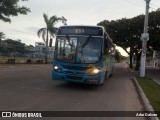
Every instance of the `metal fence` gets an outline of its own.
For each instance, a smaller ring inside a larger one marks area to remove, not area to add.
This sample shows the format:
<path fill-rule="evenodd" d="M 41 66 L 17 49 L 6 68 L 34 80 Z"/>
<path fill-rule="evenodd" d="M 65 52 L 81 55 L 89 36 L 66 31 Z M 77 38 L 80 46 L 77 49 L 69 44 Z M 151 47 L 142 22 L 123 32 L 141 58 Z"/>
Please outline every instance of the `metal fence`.
<path fill-rule="evenodd" d="M 28 47 L 24 46 L 13 45 L 4 43 L 0 43 L 0 63 L 44 63 L 45 58 L 45 54 L 43 51 L 43 54 L 35 53 L 37 52 L 33 49 L 35 48 L 29 49 Z M 54 57 L 48 57 L 49 62 L 52 62 L 53 58 Z"/>

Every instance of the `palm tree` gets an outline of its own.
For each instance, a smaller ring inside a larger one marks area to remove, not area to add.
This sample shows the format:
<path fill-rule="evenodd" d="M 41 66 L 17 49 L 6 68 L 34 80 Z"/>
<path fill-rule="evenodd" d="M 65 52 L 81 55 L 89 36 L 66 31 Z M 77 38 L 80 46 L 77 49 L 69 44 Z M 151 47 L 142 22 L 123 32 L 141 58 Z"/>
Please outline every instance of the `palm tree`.
<path fill-rule="evenodd" d="M 38 37 L 42 36 L 43 41 L 46 43 L 46 49 L 45 62 L 47 65 L 48 61 L 48 57 L 47 59 L 48 53 L 48 41 L 49 35 L 51 40 L 53 36 L 54 37 L 57 32 L 57 27 L 56 29 L 55 24 L 59 21 L 63 19 L 61 18 L 59 18 L 55 15 L 49 18 L 48 17 L 45 13 L 43 15 L 45 23 L 46 23 L 46 27 L 39 29 L 37 33 Z"/>
<path fill-rule="evenodd" d="M 0 32 L 0 43 L 3 41 L 1 40 L 5 38 L 5 34 L 2 32 Z"/>

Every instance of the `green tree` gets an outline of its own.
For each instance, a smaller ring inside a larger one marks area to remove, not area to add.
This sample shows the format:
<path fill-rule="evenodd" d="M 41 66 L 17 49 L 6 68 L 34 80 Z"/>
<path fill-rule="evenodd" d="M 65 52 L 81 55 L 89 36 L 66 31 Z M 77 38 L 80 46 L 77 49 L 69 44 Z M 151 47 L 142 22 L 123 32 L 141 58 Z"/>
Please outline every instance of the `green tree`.
<path fill-rule="evenodd" d="M 63 19 L 61 18 L 59 18 L 56 16 L 55 15 L 49 18 L 48 17 L 45 13 L 43 15 L 46 26 L 46 27 L 39 29 L 37 33 L 38 37 L 41 37 L 42 35 L 42 38 L 46 45 L 46 52 L 45 59 L 45 63 L 48 63 L 48 56 L 47 58 L 48 54 L 48 42 L 49 36 L 51 41 L 52 37 L 54 37 L 57 32 L 57 27 L 56 29 L 55 24 L 59 21 Z"/>
<path fill-rule="evenodd" d="M 131 38 L 132 39 L 134 35 L 132 35 L 133 31 L 132 32 L 133 28 L 131 26 L 131 19 L 128 19 L 124 18 L 119 20 L 113 21 L 115 20 L 109 21 L 105 20 L 97 24 L 100 25 L 104 26 L 106 30 L 113 40 L 114 43 L 118 46 L 122 47 L 130 56 L 130 67 L 132 67 L 132 58 L 134 53 L 133 50 L 133 45 L 135 41 L 132 40 L 131 42 Z M 128 48 L 130 48 L 130 51 L 128 51 Z"/>
<path fill-rule="evenodd" d="M 159 9 L 155 11 L 154 11 L 149 14 L 149 24 L 148 28 L 150 40 L 148 41 L 148 45 L 150 48 L 151 46 L 153 50 L 155 50 L 160 51 L 160 46 L 159 48 L 160 44 L 160 9 Z"/>
<path fill-rule="evenodd" d="M 2 42 L 9 44 L 16 46 L 23 47 L 26 45 L 20 41 L 22 40 L 17 40 L 7 39 Z"/>
<path fill-rule="evenodd" d="M 29 11 L 30 13 L 30 9 L 26 7 L 22 6 L 22 7 L 18 5 L 18 2 L 21 1 L 28 1 L 26 0 L 0 0 L 0 20 L 4 21 L 5 22 L 11 22 L 10 16 L 18 16 L 18 14 L 23 14 L 26 15 Z"/>
<path fill-rule="evenodd" d="M 132 67 L 132 58 L 135 53 L 136 57 L 136 65 L 135 69 L 138 70 L 139 70 L 140 64 L 140 60 L 142 48 L 141 34 L 143 33 L 144 19 L 144 15 L 139 15 L 135 17 L 130 19 L 128 19 L 124 18 L 119 20 L 113 21 L 114 20 L 110 21 L 105 20 L 97 24 L 104 26 L 106 30 L 112 38 L 114 40 L 113 42 L 117 45 L 123 48 L 130 56 L 130 67 Z M 160 50 L 160 28 L 160 9 L 157 10 L 150 13 L 149 14 L 149 23 L 148 30 L 150 38 L 147 45 L 149 51 L 151 47 L 154 50 Z M 130 51 L 127 51 L 128 48 L 130 48 Z"/>
<path fill-rule="evenodd" d="M 120 62 L 121 56 L 120 52 L 116 49 L 115 52 L 115 60 L 118 62 Z"/>
<path fill-rule="evenodd" d="M 115 51 L 115 59 L 118 63 L 119 62 L 123 61 L 127 59 L 128 58 L 122 55 L 121 54 L 119 50 L 117 48 Z"/>
<path fill-rule="evenodd" d="M 9 53 L 15 51 L 13 52 L 17 52 L 21 54 L 24 54 L 26 50 L 25 47 L 26 45 L 25 44 L 21 42 L 21 40 L 5 39 L 7 40 L 5 40 L 2 42 L 7 44 L 4 44 L 6 49 L 7 49 L 8 54 Z"/>
<path fill-rule="evenodd" d="M 2 32 L 0 32 L 0 44 L 5 37 L 5 34 Z"/>

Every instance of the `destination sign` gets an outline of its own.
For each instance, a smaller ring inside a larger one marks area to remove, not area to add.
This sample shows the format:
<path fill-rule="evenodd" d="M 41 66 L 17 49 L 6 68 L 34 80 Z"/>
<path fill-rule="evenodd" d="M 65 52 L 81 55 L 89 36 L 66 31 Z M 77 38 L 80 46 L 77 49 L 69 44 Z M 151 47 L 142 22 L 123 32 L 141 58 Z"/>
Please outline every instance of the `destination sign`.
<path fill-rule="evenodd" d="M 80 26 L 63 26 L 65 27 L 60 27 L 58 31 L 58 35 L 84 35 L 99 36 L 103 36 L 103 31 L 101 27 L 88 27 L 84 26 L 86 27 Z"/>

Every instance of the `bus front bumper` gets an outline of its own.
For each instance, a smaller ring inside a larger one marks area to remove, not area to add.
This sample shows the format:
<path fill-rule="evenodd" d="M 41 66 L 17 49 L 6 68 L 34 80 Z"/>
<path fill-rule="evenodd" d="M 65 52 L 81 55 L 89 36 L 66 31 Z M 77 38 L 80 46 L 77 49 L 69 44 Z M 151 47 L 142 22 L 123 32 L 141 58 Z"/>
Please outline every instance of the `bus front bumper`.
<path fill-rule="evenodd" d="M 54 70 L 52 70 L 52 80 L 60 80 L 65 81 L 79 83 L 90 84 L 101 85 L 99 84 L 103 83 L 104 78 L 103 80 L 102 76 L 105 76 L 101 74 L 103 73 L 99 73 L 95 75 L 88 75 L 84 74 L 82 75 L 74 73 L 76 74 L 69 74 L 58 72 L 57 72 Z"/>

